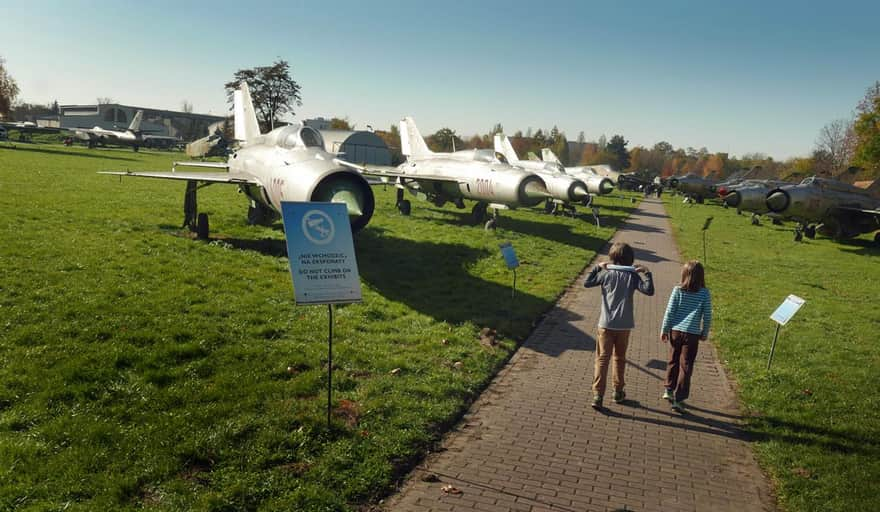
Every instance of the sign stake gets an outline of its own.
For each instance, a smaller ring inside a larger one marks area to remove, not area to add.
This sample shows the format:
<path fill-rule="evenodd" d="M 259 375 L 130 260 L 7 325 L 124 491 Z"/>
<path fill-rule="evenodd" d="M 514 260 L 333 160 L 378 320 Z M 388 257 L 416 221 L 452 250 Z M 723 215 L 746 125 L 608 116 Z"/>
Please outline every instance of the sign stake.
<path fill-rule="evenodd" d="M 332 386 L 332 356 L 333 308 L 333 304 L 328 304 L 329 321 L 328 322 L 328 367 L 327 412 L 327 426 L 329 431 L 331 424 L 331 408 Z"/>

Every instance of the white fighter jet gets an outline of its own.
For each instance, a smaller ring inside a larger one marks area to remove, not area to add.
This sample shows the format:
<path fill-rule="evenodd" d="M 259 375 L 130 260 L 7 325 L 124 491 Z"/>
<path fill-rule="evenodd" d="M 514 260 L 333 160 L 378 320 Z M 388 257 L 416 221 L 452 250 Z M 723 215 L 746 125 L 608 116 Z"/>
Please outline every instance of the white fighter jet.
<path fill-rule="evenodd" d="M 600 174 L 600 172 L 609 172 L 617 174 L 607 165 L 599 166 L 584 166 L 564 167 L 565 173 L 582 180 L 587 184 L 587 189 L 591 194 L 602 195 L 612 193 L 616 178 L 613 179 L 605 174 Z M 553 152 L 548 148 L 542 148 L 542 157 L 544 162 L 554 164 L 562 167 L 562 164 Z"/>
<path fill-rule="evenodd" d="M 398 189 L 397 206 L 402 215 L 410 215 L 411 203 L 403 198 L 403 191 L 407 190 L 418 197 L 430 201 L 439 207 L 450 201 L 459 208 L 465 208 L 464 199 L 478 201 L 472 210 L 474 223 L 482 223 L 489 207 L 493 207 L 493 216 L 485 224 L 485 229 L 493 229 L 497 226 L 498 210 L 523 206 L 534 206 L 551 196 L 543 179 L 535 173 L 513 167 L 490 150 L 475 149 L 458 151 L 451 153 L 434 153 L 429 149 L 412 118 L 407 117 L 400 121 L 401 148 L 408 161 L 398 166 L 362 165 L 341 160 L 336 160 L 341 164 L 357 170 L 368 176 L 395 183 Z"/>
<path fill-rule="evenodd" d="M 65 128 L 65 130 L 72 132 L 76 138 L 87 142 L 89 147 L 93 148 L 99 143 L 109 143 L 131 145 L 134 151 L 138 151 L 139 147 L 143 144 L 143 136 L 140 130 L 140 126 L 143 116 L 143 110 L 138 110 L 127 129 L 123 131 L 115 130 L 109 130 L 96 126 L 93 128 Z"/>
<path fill-rule="evenodd" d="M 251 205 L 248 211 L 248 219 L 251 224 L 267 224 L 280 217 L 281 201 L 339 202 L 346 205 L 353 232 L 367 225 L 374 211 L 374 195 L 367 181 L 357 172 L 339 165 L 335 160 L 335 155 L 325 151 L 322 137 L 317 130 L 297 123 L 277 128 L 266 134 L 261 134 L 248 87 L 244 82 L 234 95 L 235 138 L 240 141 L 242 147 L 230 155 L 226 163 L 202 162 L 175 162 L 171 172 L 153 171 L 109 171 L 101 174 L 180 180 L 187 181 L 184 225 L 197 230 L 202 238 L 207 237 L 207 217 L 196 213 L 196 192 L 199 187 L 217 183 L 234 184 L 251 199 Z M 177 167 L 209 168 L 215 172 L 178 172 Z"/>
<path fill-rule="evenodd" d="M 493 139 L 495 152 L 503 155 L 512 166 L 536 173 L 544 180 L 552 197 L 547 200 L 546 212 L 555 214 L 559 205 L 573 215 L 576 213 L 573 203 L 582 203 L 589 206 L 591 198 L 587 184 L 582 180 L 568 174 L 561 164 L 541 161 L 520 160 L 508 137 L 503 134 L 496 134 Z"/>

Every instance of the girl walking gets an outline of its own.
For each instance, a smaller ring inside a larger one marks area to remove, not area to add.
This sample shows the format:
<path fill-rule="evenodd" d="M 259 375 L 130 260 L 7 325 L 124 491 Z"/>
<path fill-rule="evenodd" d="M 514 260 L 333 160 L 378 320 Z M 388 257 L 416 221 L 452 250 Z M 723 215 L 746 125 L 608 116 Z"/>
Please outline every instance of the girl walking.
<path fill-rule="evenodd" d="M 705 286 L 704 268 L 699 261 L 691 260 L 683 265 L 680 284 L 674 287 L 669 299 L 661 329 L 661 340 L 669 343 L 669 358 L 663 398 L 671 401 L 671 407 L 680 413 L 684 407 L 683 403 L 689 396 L 693 366 L 698 350 L 699 341 L 706 340 L 710 329 L 712 314 L 711 297 L 709 291 Z"/>

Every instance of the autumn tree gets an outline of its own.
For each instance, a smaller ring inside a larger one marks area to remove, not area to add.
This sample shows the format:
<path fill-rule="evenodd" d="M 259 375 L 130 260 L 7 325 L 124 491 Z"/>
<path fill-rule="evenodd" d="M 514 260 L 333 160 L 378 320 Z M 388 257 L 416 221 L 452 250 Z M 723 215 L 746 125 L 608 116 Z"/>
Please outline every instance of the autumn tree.
<path fill-rule="evenodd" d="M 880 171 L 880 82 L 876 82 L 868 91 L 866 95 L 857 108 L 858 116 L 853 126 L 853 130 L 855 134 L 854 162 L 858 165 L 872 171 Z"/>
<path fill-rule="evenodd" d="M 463 140 L 451 128 L 445 127 L 439 130 L 435 133 L 427 138 L 426 143 L 432 151 L 439 152 L 450 152 L 463 149 L 465 145 Z"/>
<path fill-rule="evenodd" d="M 19 90 L 16 82 L 9 74 L 6 69 L 4 59 L 0 56 L 0 118 L 6 118 L 9 114 L 13 103 L 18 96 Z"/>
<path fill-rule="evenodd" d="M 330 120 L 329 128 L 333 130 L 339 130 L 350 131 L 354 129 L 347 118 L 339 118 L 335 117 Z"/>
<path fill-rule="evenodd" d="M 273 129 L 280 117 L 286 114 L 295 115 L 294 106 L 301 106 L 301 87 L 291 76 L 288 62 L 280 59 L 271 66 L 263 66 L 247 69 L 241 69 L 235 72 L 233 80 L 225 84 L 228 102 L 232 102 L 234 91 L 238 89 L 243 81 L 248 84 L 252 100 L 260 122 L 263 129 Z"/>
<path fill-rule="evenodd" d="M 847 168 L 852 159 L 855 147 L 855 135 L 852 122 L 845 119 L 838 119 L 827 124 L 821 129 L 814 147 L 815 151 L 822 154 L 822 161 L 826 168 L 823 170 L 830 175 L 835 175 Z"/>

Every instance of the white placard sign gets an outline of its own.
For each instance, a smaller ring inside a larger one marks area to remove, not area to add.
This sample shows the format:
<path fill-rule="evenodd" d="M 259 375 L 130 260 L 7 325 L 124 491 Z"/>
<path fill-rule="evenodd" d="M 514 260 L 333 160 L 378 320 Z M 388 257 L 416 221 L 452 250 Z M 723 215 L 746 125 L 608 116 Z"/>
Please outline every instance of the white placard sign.
<path fill-rule="evenodd" d="M 786 325 L 805 302 L 805 300 L 795 295 L 789 295 L 779 307 L 774 311 L 770 317 L 770 319 L 781 325 Z"/>
<path fill-rule="evenodd" d="M 358 302 L 362 300 L 359 276 L 347 208 L 343 203 L 282 202 L 282 214 L 287 241 L 288 255 L 296 302 L 300 304 L 333 304 Z"/>

